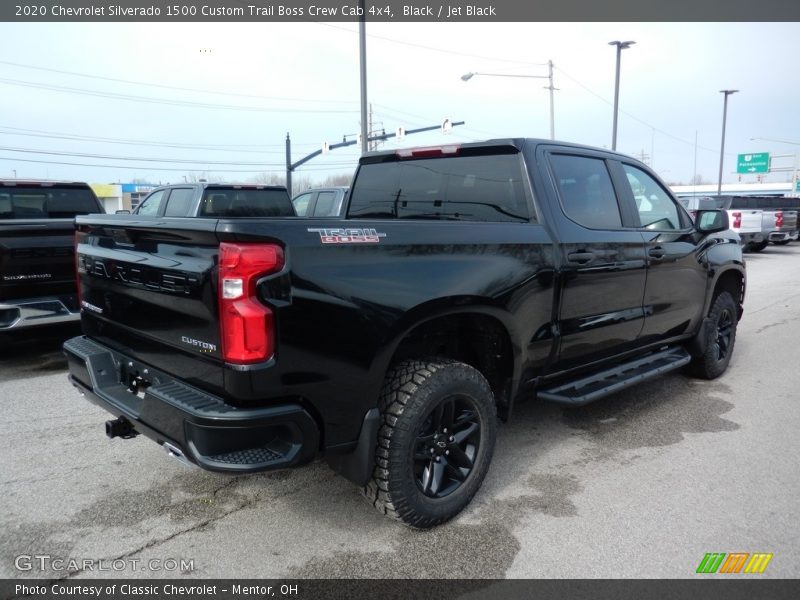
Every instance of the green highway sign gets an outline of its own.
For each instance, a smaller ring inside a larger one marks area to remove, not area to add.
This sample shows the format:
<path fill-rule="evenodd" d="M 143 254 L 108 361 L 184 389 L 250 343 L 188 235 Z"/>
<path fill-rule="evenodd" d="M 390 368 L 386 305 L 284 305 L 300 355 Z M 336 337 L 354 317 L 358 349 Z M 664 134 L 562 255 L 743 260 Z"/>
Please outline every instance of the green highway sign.
<path fill-rule="evenodd" d="M 737 173 L 740 174 L 763 173 L 769 172 L 769 153 L 752 153 L 748 154 L 739 154 L 737 161 Z"/>

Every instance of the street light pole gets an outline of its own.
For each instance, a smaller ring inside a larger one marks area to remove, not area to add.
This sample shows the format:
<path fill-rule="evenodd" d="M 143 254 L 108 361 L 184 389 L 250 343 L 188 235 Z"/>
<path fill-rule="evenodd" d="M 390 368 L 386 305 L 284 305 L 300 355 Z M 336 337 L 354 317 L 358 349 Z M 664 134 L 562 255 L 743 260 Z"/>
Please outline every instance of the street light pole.
<path fill-rule="evenodd" d="M 721 192 L 723 170 L 726 127 L 728 96 L 737 92 L 740 90 L 720 90 L 724 95 L 723 120 L 722 125 L 721 147 L 720 154 L 720 159 L 718 179 L 718 186 L 717 195 L 720 196 Z"/>
<path fill-rule="evenodd" d="M 548 75 L 532 75 L 510 74 L 487 73 L 471 72 L 462 75 L 461 78 L 465 82 L 476 76 L 507 77 L 518 78 L 529 78 L 548 79 L 549 85 L 544 88 L 549 90 L 550 112 L 550 139 L 555 140 L 554 127 L 554 91 L 558 89 L 554 87 L 553 80 L 553 63 L 550 59 L 546 64 L 548 67 Z M 545 66 L 543 64 L 539 66 Z"/>
<path fill-rule="evenodd" d="M 621 54 L 622 50 L 629 48 L 637 42 L 633 41 L 613 41 L 608 44 L 616 46 L 616 65 L 615 88 L 613 118 L 612 143 L 612 150 L 616 151 L 619 100 L 620 72 Z"/>

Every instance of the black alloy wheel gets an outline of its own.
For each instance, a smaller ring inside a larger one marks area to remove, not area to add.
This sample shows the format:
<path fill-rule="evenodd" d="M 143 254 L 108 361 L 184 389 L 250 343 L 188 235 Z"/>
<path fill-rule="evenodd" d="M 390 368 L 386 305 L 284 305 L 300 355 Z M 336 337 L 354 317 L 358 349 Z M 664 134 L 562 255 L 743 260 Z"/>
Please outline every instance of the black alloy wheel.
<path fill-rule="evenodd" d="M 729 291 L 722 291 L 717 294 L 712 302 L 706 321 L 701 326 L 694 344 L 699 347 L 699 351 L 695 351 L 688 369 L 693 375 L 706 379 L 714 379 L 724 373 L 730 362 L 735 344 L 738 321 L 738 305 Z"/>
<path fill-rule="evenodd" d="M 441 524 L 457 515 L 469 502 L 480 486 L 488 470 L 496 440 L 497 424 L 493 390 L 483 374 L 468 364 L 442 356 L 419 360 L 406 360 L 393 365 L 387 374 L 379 402 L 382 418 L 375 449 L 373 474 L 363 491 L 370 503 L 383 514 L 414 528 L 425 529 Z"/>
<path fill-rule="evenodd" d="M 716 330 L 716 336 L 715 345 L 716 357 L 719 362 L 724 361 L 727 357 L 730 350 L 733 332 L 734 318 L 730 309 L 726 307 L 720 313 L 717 321 Z"/>
<path fill-rule="evenodd" d="M 431 498 L 442 498 L 452 493 L 462 485 L 472 472 L 479 448 L 481 437 L 481 425 L 472 399 L 464 396 L 451 396 L 443 400 L 426 418 L 416 437 L 413 456 L 413 466 L 416 483 L 424 495 Z"/>

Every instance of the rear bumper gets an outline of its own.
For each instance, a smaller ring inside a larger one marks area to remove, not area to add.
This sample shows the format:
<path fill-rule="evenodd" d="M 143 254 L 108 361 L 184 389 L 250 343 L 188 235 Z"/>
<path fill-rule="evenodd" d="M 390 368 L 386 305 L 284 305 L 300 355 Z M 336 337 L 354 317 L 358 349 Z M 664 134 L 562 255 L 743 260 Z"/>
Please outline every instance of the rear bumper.
<path fill-rule="evenodd" d="M 775 241 L 798 240 L 798 231 L 771 231 L 768 236 L 769 241 Z"/>
<path fill-rule="evenodd" d="M 79 321 L 80 317 L 79 311 L 74 311 L 69 308 L 62 298 L 56 297 L 44 297 L 0 302 L 0 331 L 17 330 L 33 327 Z"/>
<path fill-rule="evenodd" d="M 742 244 L 753 243 L 759 243 L 763 241 L 764 237 L 763 233 L 759 232 L 744 232 L 746 233 L 739 232 Z"/>
<path fill-rule="evenodd" d="M 225 403 L 222 399 L 185 384 L 154 368 L 80 336 L 66 342 L 63 348 L 69 364 L 69 379 L 77 389 L 91 401 L 114 415 L 130 422 L 135 430 L 162 445 L 174 455 L 176 449 L 189 461 L 207 470 L 238 473 L 281 469 L 300 465 L 313 459 L 319 446 L 319 432 L 315 421 L 301 405 L 291 403 L 248 409 L 238 408 Z M 140 382 L 142 391 L 135 393 L 124 382 Z"/>

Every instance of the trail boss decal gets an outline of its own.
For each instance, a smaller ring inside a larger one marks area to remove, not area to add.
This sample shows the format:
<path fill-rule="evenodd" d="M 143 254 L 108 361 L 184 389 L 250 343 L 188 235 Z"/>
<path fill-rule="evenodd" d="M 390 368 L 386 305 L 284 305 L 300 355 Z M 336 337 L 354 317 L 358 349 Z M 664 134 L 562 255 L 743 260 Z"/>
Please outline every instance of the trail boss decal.
<path fill-rule="evenodd" d="M 322 229 L 308 228 L 307 232 L 314 232 L 319 234 L 321 243 L 326 244 L 365 243 L 379 243 L 381 238 L 386 237 L 386 233 L 379 233 L 374 229 Z"/>

